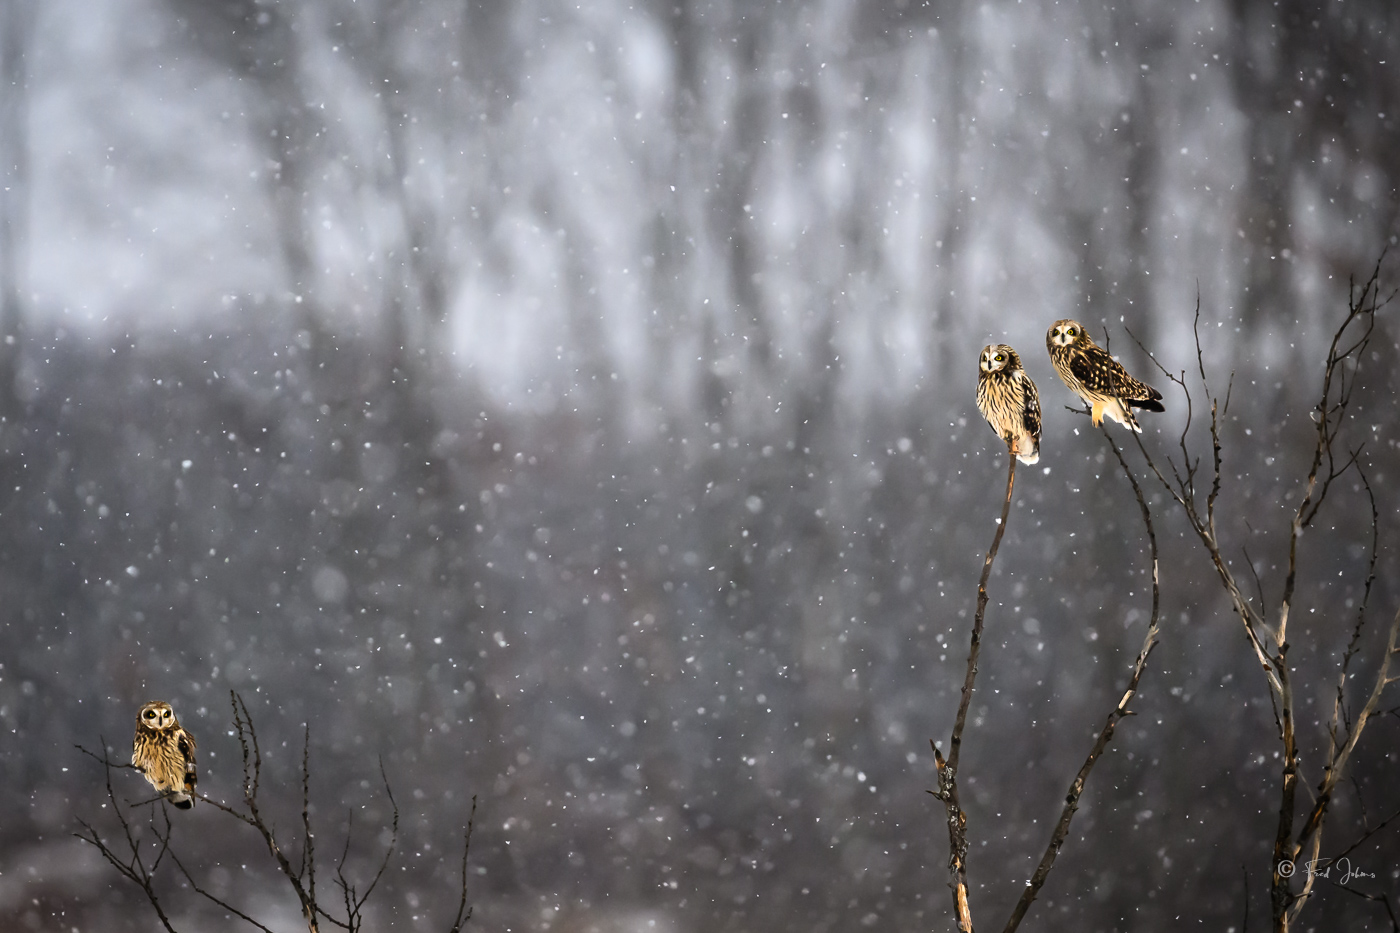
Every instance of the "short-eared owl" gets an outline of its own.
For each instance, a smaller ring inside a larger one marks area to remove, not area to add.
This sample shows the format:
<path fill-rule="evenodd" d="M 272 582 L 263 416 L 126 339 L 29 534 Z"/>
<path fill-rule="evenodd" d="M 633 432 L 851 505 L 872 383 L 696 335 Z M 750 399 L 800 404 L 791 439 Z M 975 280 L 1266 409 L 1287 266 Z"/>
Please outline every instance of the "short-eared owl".
<path fill-rule="evenodd" d="M 1136 432 L 1142 432 L 1132 412 L 1133 407 L 1156 412 L 1165 411 L 1160 401 L 1163 395 L 1154 388 L 1134 378 L 1102 348 L 1095 344 L 1082 325 L 1074 320 L 1057 320 L 1047 332 L 1047 347 L 1055 370 L 1067 386 L 1090 405 L 1092 422 L 1097 428 L 1105 416 Z"/>
<path fill-rule="evenodd" d="M 1008 445 L 1012 453 L 1025 464 L 1038 463 L 1041 428 L 1041 411 L 1037 387 L 1023 368 L 1018 354 L 1009 345 L 989 345 L 981 351 L 976 399 L 979 410 L 994 430 Z"/>
<path fill-rule="evenodd" d="M 143 705 L 139 711 L 133 745 L 132 764 L 143 773 L 149 782 L 179 809 L 193 808 L 196 781 L 195 738 L 180 725 L 170 704 L 162 701 L 152 701 Z"/>

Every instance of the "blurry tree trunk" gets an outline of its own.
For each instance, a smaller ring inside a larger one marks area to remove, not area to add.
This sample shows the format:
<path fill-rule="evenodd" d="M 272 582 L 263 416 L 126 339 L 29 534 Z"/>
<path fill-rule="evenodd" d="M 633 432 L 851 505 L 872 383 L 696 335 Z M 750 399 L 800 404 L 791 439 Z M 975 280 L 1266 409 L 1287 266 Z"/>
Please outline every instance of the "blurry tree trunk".
<path fill-rule="evenodd" d="M 26 53 L 32 35 L 35 7 L 31 0 L 7 0 L 0 4 L 0 422 L 12 423 L 19 413 L 19 404 L 15 386 L 24 313 L 24 298 L 22 282 L 23 253 L 27 237 L 28 185 L 28 81 Z"/>
<path fill-rule="evenodd" d="M 395 35 L 409 9 L 403 4 L 387 4 L 379 11 L 372 40 L 366 43 L 362 53 L 369 64 L 369 80 L 380 110 L 388 153 L 377 178 L 377 188 L 396 210 L 401 228 L 398 246 L 386 253 L 386 277 L 390 283 L 383 332 L 388 389 L 393 402 L 398 438 L 419 452 L 413 463 L 420 474 L 437 475 L 438 468 L 426 455 L 441 426 L 428 394 L 433 379 L 435 355 L 447 317 L 448 265 L 442 258 L 442 237 L 431 209 L 416 202 L 409 177 L 413 161 L 410 155 L 410 129 L 415 120 L 409 106 L 411 87 L 396 58 Z"/>
<path fill-rule="evenodd" d="M 310 145 L 322 132 L 317 116 L 302 101 L 298 83 L 300 55 L 296 6 L 263 4 L 254 0 L 167 0 L 186 28 L 192 40 L 208 56 L 228 68 L 236 77 L 253 83 L 257 89 L 250 99 L 251 120 L 257 143 L 266 152 L 268 167 L 265 175 L 288 289 L 302 326 L 317 334 L 319 327 L 314 301 L 315 285 L 312 241 L 305 213 L 310 174 L 308 160 Z"/>

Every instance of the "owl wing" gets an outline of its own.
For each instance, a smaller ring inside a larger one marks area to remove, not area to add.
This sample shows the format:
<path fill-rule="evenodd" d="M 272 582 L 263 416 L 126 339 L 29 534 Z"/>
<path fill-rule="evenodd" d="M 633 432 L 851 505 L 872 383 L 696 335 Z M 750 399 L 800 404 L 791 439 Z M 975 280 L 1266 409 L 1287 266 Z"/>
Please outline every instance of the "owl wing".
<path fill-rule="evenodd" d="M 1028 376 L 1022 376 L 1023 390 L 1022 394 L 1023 406 L 1023 421 L 1026 429 L 1034 438 L 1039 439 L 1041 432 L 1041 410 L 1037 386 Z"/>
<path fill-rule="evenodd" d="M 1135 379 L 1103 349 L 1093 345 L 1070 360 L 1069 367 L 1071 372 L 1087 390 L 1096 394 L 1136 402 L 1154 403 L 1162 397 L 1157 390 Z M 1153 407 L 1149 404 L 1138 407 Z M 1159 405 L 1152 410 L 1161 410 Z"/>
<path fill-rule="evenodd" d="M 195 751 L 196 745 L 194 737 L 186 731 L 181 730 L 177 742 L 177 747 L 184 759 L 184 783 L 187 790 L 192 792 L 197 781 L 197 772 Z"/>

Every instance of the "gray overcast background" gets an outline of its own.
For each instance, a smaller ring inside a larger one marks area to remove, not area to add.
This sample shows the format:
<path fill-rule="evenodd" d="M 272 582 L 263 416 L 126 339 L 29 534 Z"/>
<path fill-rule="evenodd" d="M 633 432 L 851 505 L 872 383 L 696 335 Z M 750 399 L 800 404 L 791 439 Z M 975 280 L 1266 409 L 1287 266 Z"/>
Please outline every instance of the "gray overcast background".
<path fill-rule="evenodd" d="M 973 407 L 977 351 L 994 339 L 1017 346 L 1045 399 L 1044 458 L 1025 470 L 992 587 L 987 639 L 963 760 L 975 917 L 998 925 L 1039 858 L 1066 787 L 1123 686 L 1149 607 L 1144 536 L 1129 487 L 1050 369 L 1042 341 L 1053 319 L 1076 316 L 1165 392 L 1129 329 L 1175 371 L 1196 365 L 1190 327 L 1197 297 L 1216 388 L 1234 371 L 1221 531 L 1249 551 L 1272 599 L 1310 447 L 1324 343 L 1345 309 L 1348 276 L 1365 278 L 1395 236 L 1400 205 L 1400 6 L 1392 2 L 867 2 L 375 0 L 8 0 L 0 6 L 0 415 L 0 928 L 149 931 L 157 922 L 145 902 L 72 833 L 79 817 L 103 823 L 102 773 L 73 743 L 125 752 L 138 704 L 167 698 L 199 739 L 204 792 L 233 801 L 238 777 L 226 694 L 244 694 L 269 754 L 265 792 L 292 831 L 302 723 L 309 723 L 319 851 L 336 852 L 353 808 L 352 868 L 368 873 L 388 811 L 377 789 L 380 757 L 403 810 L 402 848 L 373 904 L 373 928 L 445 930 L 455 905 L 456 848 L 473 793 L 481 798 L 470 885 L 479 930 L 732 931 L 950 928 L 946 836 L 927 742 L 950 731 L 980 567 L 1003 488 L 1004 450 Z M 1269 696 L 1204 557 L 1158 489 L 1165 628 L 1136 709 L 1093 776 L 1066 848 L 1027 929 L 1148 930 L 1263 922 L 1278 780 Z M 1365 572 L 1371 506 L 1349 478 L 1306 539 L 1295 647 L 1308 784 Z M 1397 322 L 1389 311 L 1364 370 L 1348 446 L 1360 445 L 1382 519 L 1375 617 L 1397 607 Z M 298 910 L 249 832 L 206 806 L 176 817 L 176 845 L 217 891 L 291 930 Z M 1398 804 L 1400 731 L 1394 714 L 1371 726 L 1323 848 L 1334 854 Z M 1389 929 L 1382 907 L 1330 887 L 1304 917 L 1333 929 Z M 1400 892 L 1400 843 L 1392 829 L 1351 854 L 1367 893 Z M 167 876 L 165 902 L 181 929 L 233 928 Z M 1164 453 L 1185 422 L 1182 397 L 1167 390 L 1167 414 L 1144 417 L 1147 444 Z M 118 795 L 141 800 L 145 785 L 122 771 Z"/>

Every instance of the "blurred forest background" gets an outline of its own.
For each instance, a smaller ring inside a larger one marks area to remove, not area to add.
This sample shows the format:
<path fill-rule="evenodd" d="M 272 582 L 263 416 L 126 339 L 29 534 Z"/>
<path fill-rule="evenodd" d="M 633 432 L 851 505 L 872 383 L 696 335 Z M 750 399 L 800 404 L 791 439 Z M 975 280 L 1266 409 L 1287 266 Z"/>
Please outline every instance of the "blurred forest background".
<path fill-rule="evenodd" d="M 1043 333 L 1056 317 L 1078 317 L 1166 396 L 1168 414 L 1144 416 L 1147 444 L 1164 451 L 1184 425 L 1184 405 L 1124 333 L 1129 328 L 1174 372 L 1196 364 L 1190 329 L 1197 293 L 1217 388 L 1234 372 L 1221 529 L 1248 550 L 1272 599 L 1309 454 L 1326 340 L 1345 311 L 1348 275 L 1366 276 L 1398 231 L 1400 6 L 1388 0 L 1030 2 L 395 0 L 5 0 L 0 13 L 0 928 L 149 931 L 147 904 L 71 832 L 102 813 L 101 771 L 72 746 L 127 748 L 138 704 L 163 697 L 199 739 L 204 792 L 237 799 L 237 745 L 229 733 L 228 689 L 247 698 L 293 827 L 302 724 L 311 726 L 312 796 L 324 851 L 336 851 L 353 807 L 352 868 L 371 864 L 388 811 L 377 786 L 380 757 L 404 812 L 404 847 L 371 906 L 376 929 L 444 929 L 456 905 L 457 847 L 473 793 L 482 798 L 470 869 L 475 929 L 819 931 L 950 927 L 946 838 L 928 742 L 951 729 L 980 568 L 1004 487 L 1005 449 L 975 412 L 976 357 L 986 342 L 1016 345 L 1045 399 L 1044 456 L 1025 469 L 992 584 L 988 631 L 960 774 L 970 822 L 974 914 L 991 924 L 1006 914 L 1039 857 L 1069 781 L 1122 689 L 1149 610 L 1146 544 L 1131 489 L 1048 365 Z M 1163 548 L 1163 637 L 1135 708 L 1090 782 L 1068 844 L 1029 920 L 1032 929 L 1219 929 L 1265 916 L 1279 749 L 1265 685 L 1207 560 L 1159 490 L 1150 485 Z M 1365 574 L 1371 507 L 1348 478 L 1305 540 L 1294 640 L 1306 784 Z M 1400 597 L 1397 322 L 1390 310 L 1364 369 L 1347 446 L 1360 445 L 1382 519 L 1375 616 L 1388 621 Z M 177 817 L 176 846 L 215 889 L 294 929 L 298 911 L 248 832 L 206 805 Z M 1397 804 L 1400 728 L 1393 713 L 1368 730 L 1322 851 L 1333 855 Z M 1326 884 L 1304 918 L 1337 929 L 1390 928 L 1380 906 Z M 1400 889 L 1400 843 L 1390 830 L 1350 855 L 1370 894 Z M 227 928 L 171 880 L 166 905 L 186 927 Z M 118 795 L 143 800 L 145 783 L 123 771 Z"/>

